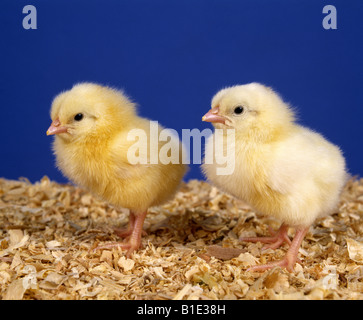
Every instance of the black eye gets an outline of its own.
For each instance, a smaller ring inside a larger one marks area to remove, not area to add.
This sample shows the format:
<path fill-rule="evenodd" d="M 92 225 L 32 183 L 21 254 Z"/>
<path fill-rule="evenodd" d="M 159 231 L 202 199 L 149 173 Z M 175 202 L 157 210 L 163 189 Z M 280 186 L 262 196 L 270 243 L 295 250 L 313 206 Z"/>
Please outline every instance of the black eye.
<path fill-rule="evenodd" d="M 74 118 L 75 121 L 81 121 L 83 118 L 83 114 L 81 113 L 79 113 L 75 115 Z"/>
<path fill-rule="evenodd" d="M 237 106 L 234 110 L 234 113 L 237 114 L 242 114 L 244 110 L 245 109 L 241 106 Z"/>

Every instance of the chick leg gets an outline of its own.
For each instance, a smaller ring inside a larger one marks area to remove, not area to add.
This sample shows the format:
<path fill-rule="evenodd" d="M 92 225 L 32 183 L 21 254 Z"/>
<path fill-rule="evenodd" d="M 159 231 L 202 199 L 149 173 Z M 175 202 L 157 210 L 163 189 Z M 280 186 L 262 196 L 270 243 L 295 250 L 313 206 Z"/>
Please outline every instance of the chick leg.
<path fill-rule="evenodd" d="M 134 227 L 135 221 L 135 214 L 132 212 L 130 212 L 129 219 L 128 227 L 126 228 L 114 228 L 114 233 L 121 238 L 125 238 L 131 235 Z"/>
<path fill-rule="evenodd" d="M 121 238 L 125 238 L 129 237 L 132 233 L 134 228 L 135 222 L 135 214 L 132 212 L 130 212 L 129 218 L 129 222 L 127 228 L 115 228 L 113 229 L 115 234 Z M 142 230 L 142 235 L 147 235 L 146 231 Z"/>
<path fill-rule="evenodd" d="M 253 242 L 258 242 L 267 243 L 270 245 L 264 246 L 262 250 L 269 249 L 267 248 L 275 249 L 279 247 L 285 242 L 286 242 L 290 245 L 291 245 L 291 241 L 287 235 L 288 227 L 286 224 L 282 224 L 277 232 L 275 234 L 270 228 L 271 237 L 242 237 L 241 236 L 240 241 Z"/>
<path fill-rule="evenodd" d="M 105 249 L 110 248 L 119 247 L 123 249 L 127 249 L 126 257 L 130 258 L 132 253 L 140 247 L 141 242 L 141 238 L 143 231 L 142 229 L 147 212 L 142 212 L 144 213 L 133 214 L 133 218 L 134 220 L 131 224 L 131 228 L 132 228 L 130 236 L 127 242 L 123 243 L 111 243 L 101 246 L 96 247 L 94 250 L 101 249 Z M 131 214 L 130 217 L 131 218 Z"/>
<path fill-rule="evenodd" d="M 298 251 L 305 236 L 309 229 L 309 227 L 302 227 L 296 229 L 296 233 L 294 238 L 290 246 L 290 247 L 285 256 L 282 260 L 262 265 L 257 265 L 249 268 L 247 271 L 264 271 L 268 269 L 270 269 L 277 266 L 284 267 L 290 272 L 293 272 L 294 266 L 298 259 L 297 254 L 298 256 Z"/>
<path fill-rule="evenodd" d="M 141 238 L 143 231 L 142 229 L 147 212 L 143 212 L 145 213 L 137 214 L 135 217 L 135 222 L 134 224 L 132 233 L 128 241 L 128 243 L 124 244 L 123 248 L 128 250 L 126 254 L 128 258 L 131 256 L 132 252 L 136 250 L 140 247 L 141 243 Z"/>

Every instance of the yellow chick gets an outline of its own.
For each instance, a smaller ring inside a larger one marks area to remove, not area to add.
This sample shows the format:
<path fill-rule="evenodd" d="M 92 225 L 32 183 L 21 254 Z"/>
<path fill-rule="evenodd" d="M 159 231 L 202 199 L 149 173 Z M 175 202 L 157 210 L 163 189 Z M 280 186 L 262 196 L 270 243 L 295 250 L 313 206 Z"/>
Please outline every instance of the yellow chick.
<path fill-rule="evenodd" d="M 345 161 L 339 148 L 329 142 L 319 134 L 297 124 L 293 111 L 272 89 L 257 83 L 228 87 L 218 92 L 212 99 L 212 108 L 201 120 L 212 122 L 215 128 L 222 129 L 221 139 L 225 138 L 230 129 L 234 129 L 235 140 L 226 147 L 233 148 L 233 160 L 236 167 L 231 175 L 218 175 L 216 170 L 217 164 L 203 164 L 202 169 L 209 180 L 221 189 L 250 204 L 258 213 L 278 218 L 282 223 L 279 231 L 269 237 L 240 238 L 244 241 L 270 243 L 267 247 L 275 249 L 285 242 L 291 245 L 284 258 L 280 261 L 254 266 L 249 270 L 262 271 L 279 265 L 292 272 L 296 262 L 299 248 L 309 228 L 317 217 L 329 214 L 336 208 L 341 191 L 346 181 Z M 210 152 L 214 145 L 215 134 L 206 142 L 206 151 Z M 294 227 L 296 232 L 292 243 L 287 235 L 288 227 Z"/>
<path fill-rule="evenodd" d="M 122 207 L 130 209 L 129 227 L 125 230 L 115 229 L 115 233 L 121 237 L 128 237 L 128 241 L 123 243 L 113 243 L 97 248 L 102 248 L 118 246 L 127 250 L 127 257 L 140 246 L 143 224 L 149 207 L 159 205 L 170 199 L 176 191 L 186 171 L 186 167 L 181 161 L 163 164 L 158 157 L 156 162 L 149 163 L 150 157 L 156 158 L 147 148 L 147 163 L 135 163 L 129 160 L 129 148 L 135 144 L 135 139 L 130 139 L 129 134 L 133 129 L 139 129 L 147 135 L 147 143 L 158 143 L 157 152 L 167 142 L 151 141 L 150 132 L 151 122 L 137 115 L 135 105 L 121 92 L 111 88 L 90 83 L 83 83 L 74 86 L 71 90 L 59 94 L 52 103 L 51 112 L 52 123 L 48 130 L 46 135 L 55 135 L 53 148 L 56 158 L 57 165 L 64 175 L 77 184 L 85 188 L 116 207 Z M 180 150 L 181 144 L 178 139 L 174 147 Z M 164 129 L 158 124 L 157 133 Z M 145 153 L 141 147 L 139 153 Z"/>

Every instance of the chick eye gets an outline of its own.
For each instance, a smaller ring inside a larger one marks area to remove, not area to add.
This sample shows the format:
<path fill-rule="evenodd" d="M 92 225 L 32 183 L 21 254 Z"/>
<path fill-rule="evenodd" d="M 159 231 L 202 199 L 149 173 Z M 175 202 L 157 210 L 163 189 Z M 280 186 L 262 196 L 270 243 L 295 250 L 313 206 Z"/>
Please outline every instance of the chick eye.
<path fill-rule="evenodd" d="M 234 113 L 237 114 L 242 114 L 244 110 L 245 109 L 241 106 L 237 106 L 234 110 Z"/>
<path fill-rule="evenodd" d="M 81 121 L 83 118 L 83 114 L 81 113 L 79 113 L 75 115 L 74 118 L 75 121 Z"/>

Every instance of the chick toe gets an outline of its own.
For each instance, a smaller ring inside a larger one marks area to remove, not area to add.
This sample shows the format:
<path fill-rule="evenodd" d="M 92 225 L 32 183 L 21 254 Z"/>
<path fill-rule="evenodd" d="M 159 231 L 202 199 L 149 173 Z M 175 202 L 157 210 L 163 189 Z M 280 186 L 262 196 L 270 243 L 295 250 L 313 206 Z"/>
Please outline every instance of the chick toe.
<path fill-rule="evenodd" d="M 288 236 L 287 233 L 288 229 L 288 225 L 282 224 L 278 231 L 274 233 L 272 229 L 270 229 L 271 237 L 242 237 L 241 236 L 240 241 L 251 242 L 258 242 L 265 243 L 269 244 L 265 246 L 261 250 L 272 249 L 276 249 L 283 245 L 285 241 L 288 245 L 291 245 L 291 241 Z"/>
<path fill-rule="evenodd" d="M 267 264 L 252 266 L 246 271 L 264 271 L 273 268 L 277 266 L 284 268 L 286 268 L 289 272 L 293 272 L 296 262 L 301 262 L 298 258 L 298 252 L 302 242 L 305 236 L 309 229 L 309 227 L 304 227 L 300 228 L 297 228 L 295 237 L 294 238 L 289 249 L 283 259 L 279 261 L 273 262 Z"/>

